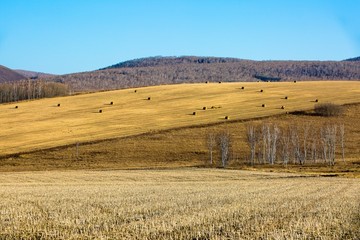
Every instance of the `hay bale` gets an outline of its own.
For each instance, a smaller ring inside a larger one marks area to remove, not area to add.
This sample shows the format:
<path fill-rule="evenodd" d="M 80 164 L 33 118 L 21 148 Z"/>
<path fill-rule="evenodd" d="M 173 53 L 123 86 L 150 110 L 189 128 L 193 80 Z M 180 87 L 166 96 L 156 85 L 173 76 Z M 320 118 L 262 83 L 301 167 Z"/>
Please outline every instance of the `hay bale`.
<path fill-rule="evenodd" d="M 102 113 L 102 109 L 101 110 L 100 108 L 99 113 Z"/>
<path fill-rule="evenodd" d="M 151 100 L 151 97 L 148 97 L 147 100 Z"/>
<path fill-rule="evenodd" d="M 58 102 L 57 107 L 60 107 L 62 105 L 59 103 Z"/>
<path fill-rule="evenodd" d="M 225 120 L 228 120 L 229 118 L 229 116 L 225 116 Z"/>
<path fill-rule="evenodd" d="M 266 107 L 266 104 L 262 104 L 262 107 Z"/>
<path fill-rule="evenodd" d="M 113 105 L 113 101 L 112 102 L 111 100 L 110 105 Z"/>
<path fill-rule="evenodd" d="M 207 108 L 208 107 L 203 107 L 203 110 L 206 110 Z"/>
<path fill-rule="evenodd" d="M 195 113 L 194 111 L 192 115 L 196 115 L 196 111 Z"/>

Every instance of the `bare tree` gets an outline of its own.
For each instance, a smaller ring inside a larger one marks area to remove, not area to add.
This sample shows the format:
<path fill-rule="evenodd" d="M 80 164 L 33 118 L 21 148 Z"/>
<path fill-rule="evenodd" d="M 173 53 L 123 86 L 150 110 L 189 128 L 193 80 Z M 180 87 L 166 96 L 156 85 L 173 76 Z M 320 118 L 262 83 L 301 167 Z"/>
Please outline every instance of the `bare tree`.
<path fill-rule="evenodd" d="M 302 158 L 303 164 L 304 164 L 307 158 L 308 142 L 307 143 L 310 127 L 311 126 L 307 123 L 306 122 L 303 126 L 303 153 Z"/>
<path fill-rule="evenodd" d="M 326 128 L 325 127 L 321 127 L 320 133 L 321 141 L 322 153 L 322 157 L 325 163 L 326 162 L 328 161 L 328 139 L 326 131 Z"/>
<path fill-rule="evenodd" d="M 228 163 L 229 157 L 230 140 L 231 138 L 229 132 L 221 132 L 219 136 L 219 140 L 221 153 L 221 157 L 222 167 L 226 167 Z"/>
<path fill-rule="evenodd" d="M 340 136 L 341 147 L 342 155 L 342 160 L 345 161 L 345 128 L 344 124 L 340 124 L 339 130 Z"/>
<path fill-rule="evenodd" d="M 255 154 L 256 152 L 257 138 L 256 127 L 252 125 L 249 125 L 247 128 L 247 139 L 250 149 L 250 161 L 251 165 L 254 165 Z"/>
<path fill-rule="evenodd" d="M 262 132 L 261 130 L 262 136 L 262 163 L 264 164 L 266 161 L 266 157 L 267 141 L 267 129 L 265 124 L 263 124 L 262 127 Z"/>
<path fill-rule="evenodd" d="M 313 162 L 317 162 L 316 161 L 318 157 L 318 153 L 317 151 L 318 147 L 317 147 L 319 143 L 318 142 L 318 133 L 316 129 L 312 129 L 311 134 L 311 140 L 312 138 L 310 150 L 311 152 L 311 159 Z"/>
<path fill-rule="evenodd" d="M 281 156 L 283 164 L 286 165 L 288 164 L 290 157 L 290 144 L 291 140 L 289 131 L 287 128 L 286 132 L 284 129 L 282 132 L 282 134 L 280 138 L 281 148 Z"/>
<path fill-rule="evenodd" d="M 269 153 L 270 159 L 270 164 L 274 164 L 276 159 L 277 147 L 278 143 L 278 139 L 280 131 L 280 130 L 277 125 L 273 125 L 271 135 L 270 133 L 271 138 L 271 142 L 269 143 L 270 147 L 269 149 L 270 151 L 270 155 Z"/>
<path fill-rule="evenodd" d="M 293 159 L 293 163 L 299 162 L 298 163 L 302 164 L 302 158 L 301 153 L 300 140 L 298 130 L 298 126 L 291 126 L 290 130 L 290 134 L 293 152 L 294 155 Z"/>
<path fill-rule="evenodd" d="M 333 124 L 335 125 L 332 125 L 328 126 L 328 130 L 330 149 L 329 153 L 330 157 L 330 164 L 333 165 L 335 164 L 336 150 L 337 131 L 337 125 Z"/>
<path fill-rule="evenodd" d="M 207 146 L 209 151 L 210 157 L 210 165 L 213 165 L 213 152 L 216 145 L 216 135 L 213 133 L 209 133 L 207 137 Z"/>

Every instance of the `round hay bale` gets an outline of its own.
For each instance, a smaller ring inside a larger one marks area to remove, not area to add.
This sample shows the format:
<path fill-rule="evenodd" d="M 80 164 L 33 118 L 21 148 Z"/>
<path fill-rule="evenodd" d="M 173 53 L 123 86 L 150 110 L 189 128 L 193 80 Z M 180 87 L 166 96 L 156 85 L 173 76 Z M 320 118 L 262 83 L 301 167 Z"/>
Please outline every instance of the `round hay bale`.
<path fill-rule="evenodd" d="M 262 104 L 262 107 L 266 107 L 266 104 Z"/>
<path fill-rule="evenodd" d="M 225 116 L 225 120 L 228 120 L 229 118 L 229 116 Z"/>
<path fill-rule="evenodd" d="M 110 105 L 113 105 L 113 101 L 112 102 L 111 100 Z"/>
<path fill-rule="evenodd" d="M 15 106 L 15 109 L 19 108 L 17 107 L 19 106 Z"/>
<path fill-rule="evenodd" d="M 59 107 L 62 105 L 59 103 L 56 105 Z"/>
<path fill-rule="evenodd" d="M 196 112 L 193 112 L 192 115 L 196 115 Z"/>
<path fill-rule="evenodd" d="M 207 108 L 208 107 L 203 107 L 203 110 L 206 110 Z"/>
<path fill-rule="evenodd" d="M 102 109 L 101 110 L 100 108 L 99 113 L 102 113 Z"/>

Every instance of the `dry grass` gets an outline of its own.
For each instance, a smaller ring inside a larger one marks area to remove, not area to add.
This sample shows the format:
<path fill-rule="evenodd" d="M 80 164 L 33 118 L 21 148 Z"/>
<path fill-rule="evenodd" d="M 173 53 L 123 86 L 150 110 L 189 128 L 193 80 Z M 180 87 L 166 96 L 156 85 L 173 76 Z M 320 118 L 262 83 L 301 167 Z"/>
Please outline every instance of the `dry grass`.
<path fill-rule="evenodd" d="M 290 83 L 235 83 L 213 84 L 186 84 L 140 88 L 136 95 L 133 89 L 88 94 L 69 97 L 46 99 L 35 101 L 16 103 L 20 107 L 16 110 L 13 105 L 0 105 L 0 155 L 23 152 L 76 143 L 111 138 L 128 136 L 160 130 L 197 125 L 222 122 L 227 115 L 232 120 L 253 118 L 283 113 L 281 106 L 286 102 L 286 111 L 314 108 L 314 99 L 318 98 L 322 102 L 332 102 L 338 104 L 360 102 L 360 82 L 356 81 L 349 82 L 343 81 L 335 82 L 300 82 L 296 84 Z M 201 111 L 203 106 L 209 107 L 208 111 Z M 261 103 L 266 103 L 267 107 L 261 109 Z M 259 89 L 264 89 L 264 93 L 259 94 Z M 147 96 L 151 96 L 152 101 L 147 101 Z M 109 101 L 113 101 L 117 104 L 109 105 Z M 284 96 L 289 96 L 289 100 L 284 100 Z M 192 116 L 193 111 L 197 111 L 196 116 Z M 61 101 L 61 108 L 56 106 Z M 102 114 L 98 113 L 99 109 L 103 110 Z M 244 90 L 240 90 L 242 86 L 246 86 Z"/>
<path fill-rule="evenodd" d="M 355 239 L 359 237 L 360 221 L 359 215 L 360 189 L 359 179 L 304 177 L 290 174 L 270 173 L 255 173 L 231 170 L 179 169 L 175 170 L 89 171 L 5 173 L 0 174 L 0 239 L 163 239 Z"/>
<path fill-rule="evenodd" d="M 262 165 L 256 166 L 255 170 L 298 172 L 313 174 L 336 174 L 340 176 L 355 177 L 360 177 L 360 130 L 358 124 L 360 117 L 360 104 L 344 106 L 344 115 L 328 118 L 310 115 L 282 115 L 259 120 L 241 122 L 225 122 L 217 125 L 192 128 L 186 128 L 161 132 L 155 132 L 139 136 L 103 141 L 90 144 L 79 143 L 78 158 L 76 155 L 77 151 L 75 145 L 67 147 L 34 152 L 0 159 L 0 171 L 22 171 L 68 169 L 125 169 L 172 168 L 188 166 L 208 166 L 209 157 L 206 145 L 206 137 L 209 132 L 217 133 L 225 130 L 230 132 L 233 138 L 233 151 L 235 159 L 230 162 L 230 168 L 249 168 L 246 164 L 246 159 L 249 155 L 249 148 L 246 142 L 246 125 L 259 123 L 263 121 L 268 122 L 274 122 L 280 124 L 301 124 L 308 123 L 313 126 L 324 124 L 330 121 L 345 124 L 346 134 L 346 141 L 345 162 L 342 161 L 340 151 L 335 166 L 329 166 L 323 163 L 314 164 L 310 161 L 303 166 L 295 165 L 289 165 L 285 167 L 280 164 L 273 166 L 266 166 Z M 215 162 L 213 167 L 220 166 L 218 152 L 214 152 Z"/>

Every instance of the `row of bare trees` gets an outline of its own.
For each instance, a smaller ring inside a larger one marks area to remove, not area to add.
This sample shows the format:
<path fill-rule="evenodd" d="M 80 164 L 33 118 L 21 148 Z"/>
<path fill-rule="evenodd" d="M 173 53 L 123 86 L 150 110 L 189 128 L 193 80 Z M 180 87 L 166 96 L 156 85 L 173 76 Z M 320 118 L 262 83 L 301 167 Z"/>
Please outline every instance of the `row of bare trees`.
<path fill-rule="evenodd" d="M 276 124 L 265 123 L 261 125 L 249 125 L 247 128 L 247 141 L 250 148 L 250 164 L 260 163 L 264 164 L 265 163 L 273 164 L 276 162 L 280 162 L 285 165 L 290 162 L 294 164 L 300 164 L 302 165 L 309 161 L 316 162 L 322 161 L 330 165 L 334 165 L 336 160 L 336 148 L 339 146 L 341 150 L 341 154 L 343 161 L 345 156 L 345 129 L 344 124 L 339 124 L 329 123 L 319 126 L 310 125 L 308 122 L 302 125 L 289 125 L 280 127 Z"/>
<path fill-rule="evenodd" d="M 281 164 L 286 165 L 290 163 L 303 165 L 307 163 L 324 163 L 330 165 L 334 165 L 336 161 L 336 157 L 340 155 L 344 161 L 345 155 L 345 129 L 344 124 L 329 123 L 322 125 L 313 125 L 306 123 L 299 125 L 293 125 L 291 124 L 279 126 L 278 124 L 270 123 L 264 123 L 260 124 L 248 124 L 246 132 L 246 139 L 249 151 L 244 157 L 245 161 L 252 165 L 259 164 Z M 219 134 L 210 133 L 207 137 L 207 145 L 210 157 L 210 165 L 214 164 L 214 151 L 218 151 L 220 158 L 222 167 L 226 167 L 231 159 L 230 155 L 232 148 L 232 139 L 229 132 L 222 132 Z"/>
<path fill-rule="evenodd" d="M 210 133 L 208 135 L 207 142 L 207 146 L 209 151 L 210 157 L 210 165 L 213 165 L 214 161 L 214 152 L 216 149 L 220 149 L 221 163 L 222 167 L 226 167 L 230 158 L 231 138 L 231 136 L 229 132 L 222 132 L 218 134 Z"/>
<path fill-rule="evenodd" d="M 40 80 L 32 80 L 28 80 L 18 81 L 17 82 L 0 84 L 0 103 L 13 102 L 23 100 L 27 100 L 59 96 L 64 96 L 69 94 L 69 89 L 67 85 L 60 83 L 52 82 L 48 82 Z"/>

